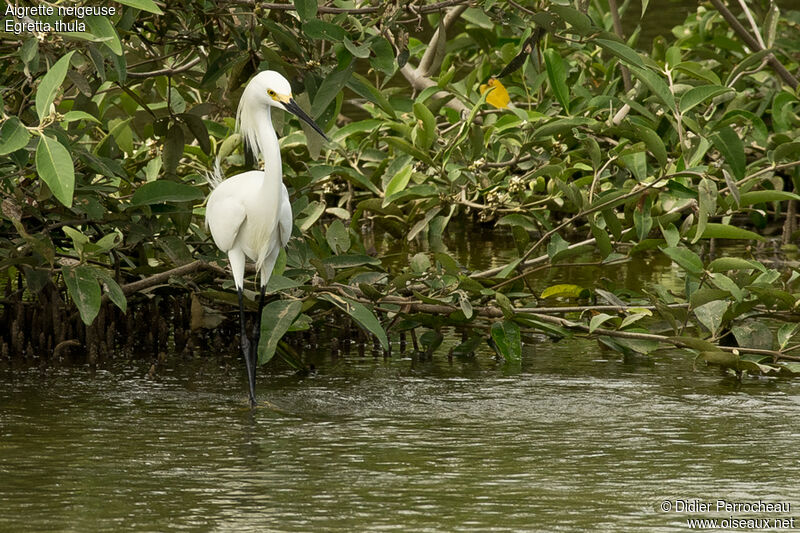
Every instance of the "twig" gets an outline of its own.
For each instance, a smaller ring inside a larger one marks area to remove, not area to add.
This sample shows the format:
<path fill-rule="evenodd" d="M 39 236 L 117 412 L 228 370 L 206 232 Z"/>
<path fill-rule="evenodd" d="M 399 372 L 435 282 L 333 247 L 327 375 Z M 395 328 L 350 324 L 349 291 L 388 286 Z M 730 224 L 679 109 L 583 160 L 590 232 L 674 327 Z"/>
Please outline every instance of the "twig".
<path fill-rule="evenodd" d="M 166 271 L 158 273 L 144 279 L 120 286 L 125 295 L 132 294 L 167 281 L 172 276 L 179 276 L 189 274 L 199 270 L 210 270 L 225 274 L 225 270 L 209 263 L 203 260 L 195 260 L 195 261 Z M 108 298 L 107 293 L 103 298 L 105 302 Z"/>
<path fill-rule="evenodd" d="M 469 3 L 470 0 L 445 0 L 438 3 L 415 7 L 413 2 L 401 3 L 402 8 L 410 12 L 424 14 L 440 11 L 448 7 L 461 4 Z M 337 14 L 366 14 L 375 13 L 380 11 L 385 8 L 381 6 L 376 7 L 354 8 L 342 8 L 327 6 L 319 6 L 317 9 L 318 13 Z M 257 4 L 263 8 L 272 10 L 293 11 L 297 9 L 294 4 L 263 2 L 257 2 L 254 0 L 239 0 L 231 3 L 242 5 L 253 6 Z"/>
<path fill-rule="evenodd" d="M 127 76 L 131 78 L 147 78 L 159 76 L 176 74 L 188 70 L 199 63 L 203 58 L 198 57 L 181 66 L 170 68 L 165 68 L 160 70 L 148 72 L 128 72 Z"/>
<path fill-rule="evenodd" d="M 710 1 L 728 23 L 736 34 L 742 39 L 749 48 L 755 52 L 760 51 L 765 49 L 755 40 L 727 7 L 723 4 L 722 0 L 712 0 Z M 796 91 L 800 82 L 796 79 L 774 55 L 770 53 L 767 57 L 770 64 L 778 75 L 789 85 Z"/>
<path fill-rule="evenodd" d="M 543 313 L 546 308 L 516 308 L 515 312 L 540 321 L 556 325 L 571 330 L 577 330 L 591 335 L 653 341 L 663 344 L 669 344 L 679 348 L 692 348 L 684 342 L 680 338 L 656 334 L 613 330 L 598 328 L 590 331 L 589 326 L 559 317 Z M 444 304 L 432 304 L 395 297 L 385 297 L 378 300 L 379 303 L 401 305 L 405 306 L 403 313 L 449 314 L 459 310 L 459 306 Z M 721 351 L 740 353 L 749 353 L 770 356 L 776 361 L 781 359 L 796 361 L 800 361 L 800 356 L 791 356 L 779 351 L 744 347 L 716 346 Z M 335 287 L 317 287 L 319 292 L 330 292 L 334 291 L 342 295 L 367 304 L 373 304 L 373 301 L 363 297 L 358 289 L 348 288 L 359 295 L 346 292 L 342 286 Z M 473 307 L 473 314 L 492 319 L 502 318 L 504 314 L 500 308 L 492 306 Z M 612 311 L 620 308 L 608 306 Z"/>
<path fill-rule="evenodd" d="M 611 14 L 614 30 L 617 36 L 624 41 L 624 34 L 620 18 L 616 0 L 608 0 L 609 7 Z M 626 66 L 621 62 L 619 62 L 620 71 L 622 75 L 624 87 L 626 92 L 630 91 L 632 87 L 632 82 L 630 73 Z"/>

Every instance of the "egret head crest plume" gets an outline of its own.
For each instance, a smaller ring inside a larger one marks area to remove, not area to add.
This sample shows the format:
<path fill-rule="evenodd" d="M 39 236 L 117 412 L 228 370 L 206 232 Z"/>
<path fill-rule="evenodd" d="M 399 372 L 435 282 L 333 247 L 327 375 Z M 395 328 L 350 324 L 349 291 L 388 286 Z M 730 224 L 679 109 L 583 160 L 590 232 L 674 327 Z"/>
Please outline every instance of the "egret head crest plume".
<path fill-rule="evenodd" d="M 237 112 L 237 130 L 241 132 L 246 145 L 256 156 L 264 154 L 267 141 L 264 132 L 264 127 L 271 118 L 271 108 L 276 107 L 294 114 L 307 123 L 317 132 L 327 140 L 323 131 L 299 106 L 292 97 L 292 91 L 290 83 L 284 76 L 277 72 L 268 70 L 260 72 L 247 85 L 240 100 Z"/>

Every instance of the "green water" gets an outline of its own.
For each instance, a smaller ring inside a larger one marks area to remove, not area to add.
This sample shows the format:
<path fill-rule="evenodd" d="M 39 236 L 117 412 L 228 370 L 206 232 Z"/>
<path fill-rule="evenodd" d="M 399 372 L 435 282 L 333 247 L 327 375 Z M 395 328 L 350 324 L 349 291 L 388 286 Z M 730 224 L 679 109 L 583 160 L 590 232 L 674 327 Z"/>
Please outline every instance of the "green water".
<path fill-rule="evenodd" d="M 154 378 L 147 378 L 149 363 L 133 361 L 93 372 L 84 367 L 0 373 L 0 531 L 682 531 L 688 530 L 685 519 L 705 514 L 659 511 L 662 500 L 743 501 L 760 500 L 800 504 L 800 464 L 796 459 L 800 413 L 800 384 L 789 380 L 747 379 L 742 383 L 705 368 L 693 372 L 690 360 L 678 351 L 626 360 L 582 339 L 555 344 L 541 339 L 527 346 L 522 367 L 504 369 L 485 353 L 468 360 L 357 357 L 316 357 L 317 374 L 302 378 L 274 367 L 258 380 L 260 399 L 274 404 L 251 412 L 246 407 L 246 386 L 238 359 L 174 361 Z M 719 513 L 719 517 L 746 517 L 747 513 Z"/>

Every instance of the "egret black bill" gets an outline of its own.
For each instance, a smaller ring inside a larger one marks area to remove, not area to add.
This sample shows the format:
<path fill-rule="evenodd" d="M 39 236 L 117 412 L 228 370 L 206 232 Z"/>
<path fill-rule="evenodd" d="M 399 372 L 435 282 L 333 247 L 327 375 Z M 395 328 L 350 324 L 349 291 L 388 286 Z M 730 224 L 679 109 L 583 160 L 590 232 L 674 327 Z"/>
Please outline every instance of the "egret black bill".
<path fill-rule="evenodd" d="M 287 102 L 282 102 L 285 109 L 295 115 L 306 123 L 318 133 L 327 141 L 329 140 L 321 128 L 314 121 L 311 117 L 304 112 L 302 108 L 297 104 L 295 100 L 290 98 Z"/>

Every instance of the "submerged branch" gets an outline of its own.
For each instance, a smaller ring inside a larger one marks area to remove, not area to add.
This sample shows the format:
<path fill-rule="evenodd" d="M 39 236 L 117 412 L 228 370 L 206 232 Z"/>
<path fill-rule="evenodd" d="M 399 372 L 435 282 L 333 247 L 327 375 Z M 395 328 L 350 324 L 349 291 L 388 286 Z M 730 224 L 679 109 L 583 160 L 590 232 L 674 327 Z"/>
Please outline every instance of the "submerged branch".
<path fill-rule="evenodd" d="M 513 313 L 558 326 L 572 331 L 576 331 L 594 336 L 604 336 L 624 339 L 654 341 L 680 348 L 696 349 L 679 337 L 648 333 L 598 328 L 592 329 L 587 325 L 554 315 L 568 312 L 603 311 L 623 312 L 635 309 L 655 309 L 655 306 L 610 306 L 583 306 L 544 308 L 515 308 Z M 399 305 L 403 314 L 416 313 L 448 315 L 462 310 L 458 305 L 426 303 L 416 299 L 393 296 L 387 296 L 374 300 L 365 297 L 360 290 L 342 285 L 336 285 L 331 287 L 316 287 L 314 291 L 334 293 L 367 304 Z M 783 360 L 800 361 L 800 356 L 793 356 L 781 351 L 755 348 L 715 345 L 717 350 L 734 353 L 747 353 L 772 357 L 774 361 Z M 488 319 L 502 319 L 505 315 L 503 309 L 491 305 L 473 306 L 473 314 Z M 687 308 L 689 304 L 671 304 L 668 308 Z M 537 329 L 523 326 L 522 329 Z M 385 307 L 382 311 L 389 311 Z M 795 347 L 785 350 L 791 351 Z"/>

